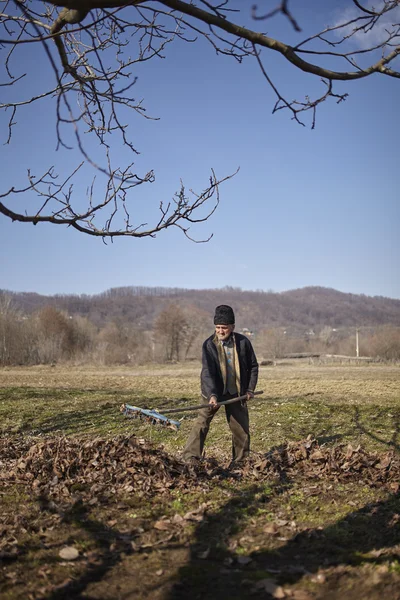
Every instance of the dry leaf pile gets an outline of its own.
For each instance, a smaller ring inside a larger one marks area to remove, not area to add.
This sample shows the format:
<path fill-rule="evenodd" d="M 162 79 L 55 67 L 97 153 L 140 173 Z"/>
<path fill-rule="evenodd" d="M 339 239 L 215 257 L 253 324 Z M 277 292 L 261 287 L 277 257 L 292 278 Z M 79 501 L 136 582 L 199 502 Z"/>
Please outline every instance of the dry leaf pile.
<path fill-rule="evenodd" d="M 19 443 L 15 440 L 8 443 L 4 438 L 0 445 L 0 481 L 4 484 L 27 484 L 34 493 L 60 500 L 74 499 L 76 495 L 104 500 L 119 494 L 129 494 L 134 493 L 140 497 L 147 497 L 164 492 L 170 488 L 178 486 L 184 487 L 195 482 L 194 472 L 187 469 L 183 463 L 151 445 L 142 439 L 118 436 L 112 439 L 82 439 L 63 437 L 31 441 L 28 448 L 26 440 L 21 439 Z"/>
<path fill-rule="evenodd" d="M 359 446 L 354 449 L 351 444 L 347 445 L 342 444 L 331 448 L 319 446 L 317 440 L 310 436 L 305 440 L 298 442 L 290 442 L 254 460 L 243 469 L 258 478 L 268 471 L 278 473 L 286 472 L 290 475 L 301 474 L 307 477 L 332 479 L 343 482 L 350 481 L 360 481 L 373 485 L 388 484 L 391 490 L 396 493 L 400 487 L 400 458 L 392 451 L 384 453 L 371 453 L 364 450 Z"/>
<path fill-rule="evenodd" d="M 393 452 L 381 454 L 367 452 L 361 448 L 341 445 L 330 448 L 322 446 L 311 436 L 299 442 L 289 442 L 274 450 L 251 459 L 243 467 L 226 470 L 213 459 L 201 461 L 197 464 L 188 466 L 143 439 L 118 436 L 111 439 L 83 439 L 65 437 L 37 439 L 3 437 L 0 441 L 0 481 L 3 485 L 26 484 L 35 494 L 43 494 L 54 499 L 68 501 L 79 496 L 97 501 L 112 498 L 117 494 L 147 497 L 164 493 L 171 488 L 190 489 L 200 486 L 207 486 L 207 481 L 229 477 L 258 480 L 286 473 L 291 476 L 300 475 L 313 478 L 327 478 L 345 482 L 361 480 L 372 485 L 389 484 L 392 491 L 398 492 L 400 477 L 400 462 Z"/>

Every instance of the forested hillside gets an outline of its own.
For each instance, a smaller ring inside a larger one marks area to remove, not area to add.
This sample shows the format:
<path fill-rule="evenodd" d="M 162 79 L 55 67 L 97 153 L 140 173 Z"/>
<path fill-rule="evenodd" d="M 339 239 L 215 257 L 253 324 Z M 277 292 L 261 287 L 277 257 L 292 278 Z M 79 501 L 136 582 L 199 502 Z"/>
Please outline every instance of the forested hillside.
<path fill-rule="evenodd" d="M 278 293 L 258 291 L 245 291 L 238 288 L 226 287 L 221 289 L 199 290 L 189 290 L 174 288 L 123 287 L 111 289 L 99 295 L 67 295 L 45 296 L 33 293 L 16 293 L 3 290 L 0 294 L 10 296 L 15 307 L 27 314 L 31 314 L 48 305 L 71 314 L 86 317 L 97 326 L 102 326 L 106 323 L 121 319 L 143 330 L 151 328 L 156 317 L 170 304 L 177 304 L 183 307 L 195 307 L 209 314 L 211 325 L 214 308 L 219 304 L 229 304 L 234 307 L 238 327 L 256 330 L 271 327 L 286 327 L 290 326 L 318 328 L 328 326 L 332 327 L 369 326 L 388 324 L 400 326 L 400 300 L 344 293 L 331 289 L 319 287 L 310 287 Z"/>

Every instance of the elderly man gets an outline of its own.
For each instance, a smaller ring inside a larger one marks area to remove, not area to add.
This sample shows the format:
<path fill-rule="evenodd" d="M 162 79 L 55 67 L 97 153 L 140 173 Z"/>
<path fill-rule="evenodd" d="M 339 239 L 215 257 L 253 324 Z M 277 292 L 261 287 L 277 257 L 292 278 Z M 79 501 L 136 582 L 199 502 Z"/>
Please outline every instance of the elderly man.
<path fill-rule="evenodd" d="M 221 305 L 216 307 L 214 319 L 215 333 L 204 341 L 202 352 L 201 393 L 211 407 L 200 410 L 182 455 L 184 461 L 190 461 L 201 457 L 210 424 L 218 408 L 213 408 L 218 402 L 241 396 L 246 395 L 248 400 L 253 398 L 258 376 L 258 363 L 251 343 L 247 337 L 234 332 L 235 318 L 232 308 L 226 305 Z M 226 416 L 232 435 L 232 458 L 234 462 L 241 462 L 248 456 L 250 446 L 249 419 L 246 401 L 239 401 L 225 406 Z"/>

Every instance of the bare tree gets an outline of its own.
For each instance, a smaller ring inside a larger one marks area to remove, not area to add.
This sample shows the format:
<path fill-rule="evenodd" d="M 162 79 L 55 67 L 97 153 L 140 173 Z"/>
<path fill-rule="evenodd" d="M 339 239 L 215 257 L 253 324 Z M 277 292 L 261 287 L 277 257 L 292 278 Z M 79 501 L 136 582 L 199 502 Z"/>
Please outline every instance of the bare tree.
<path fill-rule="evenodd" d="M 314 128 L 317 106 L 331 98 L 340 103 L 348 95 L 334 90 L 335 81 L 350 82 L 374 75 L 399 78 L 400 74 L 396 67 L 400 50 L 399 0 L 376 0 L 373 7 L 369 0 L 351 0 L 343 16 L 321 30 L 307 35 L 291 46 L 254 28 L 278 14 L 284 15 L 294 33 L 300 37 L 301 25 L 289 5 L 289 0 L 281 0 L 275 8 L 253 7 L 251 14 L 246 1 L 225 0 L 51 0 L 47 3 L 31 0 L 1 0 L 3 7 L 0 17 L 0 41 L 4 53 L 3 90 L 7 96 L 0 106 L 6 113 L 7 125 L 6 142 L 11 145 L 21 110 L 52 100 L 55 107 L 57 144 L 59 148 L 78 149 L 82 159 L 73 171 L 61 178 L 53 165 L 36 177 L 30 169 L 25 186 L 14 185 L 0 194 L 0 213 L 13 220 L 34 223 L 46 222 L 71 226 L 84 233 L 105 238 L 119 236 L 150 237 L 167 228 L 176 227 L 191 239 L 190 226 L 209 220 L 219 203 L 219 184 L 230 176 L 218 180 L 213 170 L 206 188 L 199 193 L 187 192 L 182 182 L 172 199 L 159 202 L 159 217 L 150 225 L 138 222 L 131 216 L 130 201 L 137 188 L 154 181 L 153 171 L 140 175 L 133 168 L 137 149 L 130 138 L 126 121 L 129 112 L 149 118 L 141 101 L 135 99 L 133 91 L 136 80 L 131 73 L 133 66 L 162 56 L 169 44 L 178 39 L 189 42 L 203 38 L 212 45 L 216 52 L 241 62 L 248 58 L 255 60 L 276 98 L 272 111 L 286 110 L 296 122 L 303 124 L 303 114 L 309 112 Z M 307 96 L 302 100 L 288 100 L 270 75 L 269 60 L 279 55 L 296 68 L 321 80 L 322 92 L 314 98 Z M 43 59 L 35 72 L 31 67 L 21 72 L 24 54 L 38 43 L 53 74 L 53 84 L 38 92 L 34 85 L 44 66 Z M 105 178 L 105 187 L 99 192 L 97 182 L 90 177 L 84 205 L 72 195 L 74 175 L 90 166 Z M 132 159 L 124 166 L 113 166 L 111 146 L 117 135 Z M 11 208 L 11 202 L 29 194 L 36 199 L 35 209 L 27 211 Z M 100 161 L 92 154 L 87 140 L 94 138 L 105 153 Z M 251 17 L 252 27 L 242 26 Z M 99 213 L 104 219 L 98 224 Z"/>
<path fill-rule="evenodd" d="M 55 363 L 64 357 L 70 357 L 73 351 L 74 340 L 73 339 L 73 326 L 67 315 L 51 306 L 45 306 L 38 314 L 37 318 L 38 334 L 38 348 L 39 358 L 41 363 Z"/>
<path fill-rule="evenodd" d="M 185 313 L 179 305 L 171 304 L 161 312 L 155 321 L 154 328 L 155 335 L 163 341 L 166 361 L 171 361 L 175 360 L 179 362 L 181 357 L 181 351 L 184 346 L 185 340 L 187 336 L 188 324 Z"/>
<path fill-rule="evenodd" d="M 283 357 L 287 350 L 287 346 L 286 331 L 282 328 L 273 328 L 261 332 L 257 341 L 257 348 L 259 348 L 264 356 L 274 358 L 274 359 Z"/>
<path fill-rule="evenodd" d="M 190 305 L 185 307 L 184 312 L 184 316 L 186 324 L 185 339 L 185 359 L 188 358 L 194 344 L 198 339 L 200 334 L 204 334 L 204 338 L 208 334 L 210 318 L 209 313 L 196 307 L 195 305 Z M 200 359 L 199 349 L 196 354 Z"/>
<path fill-rule="evenodd" d="M 0 366 L 30 364 L 36 362 L 36 335 L 33 327 L 31 321 L 16 308 L 10 295 L 0 293 Z"/>
<path fill-rule="evenodd" d="M 374 335 L 367 337 L 367 339 L 362 341 L 365 349 L 362 349 L 362 354 L 369 356 L 379 357 L 384 360 L 400 360 L 400 328 L 391 326 L 382 326 L 376 331 Z"/>

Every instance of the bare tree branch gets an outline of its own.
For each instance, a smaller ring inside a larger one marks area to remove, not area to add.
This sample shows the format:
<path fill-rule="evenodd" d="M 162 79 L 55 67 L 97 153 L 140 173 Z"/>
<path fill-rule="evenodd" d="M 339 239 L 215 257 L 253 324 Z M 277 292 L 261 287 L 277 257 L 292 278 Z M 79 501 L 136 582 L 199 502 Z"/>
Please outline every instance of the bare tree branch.
<path fill-rule="evenodd" d="M 46 3 L 32 0 L 0 0 L 3 9 L 0 13 L 0 45 L 5 52 L 3 79 L 0 84 L 5 93 L 0 109 L 5 115 L 5 144 L 11 146 L 20 112 L 36 103 L 54 106 L 57 148 L 76 151 L 82 156 L 82 163 L 69 174 L 58 177 L 54 167 L 43 169 L 44 174 L 37 179 L 28 172 L 28 185 L 24 188 L 13 186 L 1 196 L 0 212 L 12 220 L 35 223 L 46 222 L 67 225 L 93 236 L 112 238 L 116 236 L 151 237 L 170 227 L 177 227 L 192 240 L 191 226 L 208 221 L 219 203 L 219 184 L 232 176 L 217 180 L 213 171 L 209 182 L 202 193 L 186 192 L 182 183 L 172 200 L 159 202 L 159 218 L 152 226 L 135 222 L 135 216 L 130 206 L 135 188 L 154 181 L 153 171 L 140 175 L 134 172 L 134 163 L 128 158 L 126 167 L 114 168 L 110 153 L 116 137 L 128 153 L 136 157 L 138 150 L 130 135 L 128 113 L 148 119 L 157 119 L 147 113 L 143 101 L 134 97 L 136 80 L 131 71 L 138 64 L 164 57 L 169 45 L 177 40 L 195 44 L 201 38 L 211 44 L 217 54 L 232 58 L 241 63 L 246 59 L 255 60 L 276 98 L 273 111 L 288 110 L 293 120 L 304 126 L 303 113 L 309 113 L 311 127 L 315 127 L 317 108 L 330 99 L 341 103 L 348 93 L 335 93 L 335 81 L 352 82 L 375 74 L 399 79 L 398 60 L 400 52 L 400 0 L 378 0 L 374 8 L 357 0 L 351 0 L 352 13 L 345 12 L 343 18 L 291 45 L 255 29 L 240 24 L 252 18 L 255 25 L 281 15 L 287 20 L 293 38 L 301 32 L 301 23 L 288 0 L 279 0 L 275 7 L 265 12 L 256 5 L 249 9 L 230 0 L 51 0 Z M 322 79 L 323 89 L 319 97 L 289 100 L 271 79 L 265 56 L 279 56 L 295 68 Z M 44 50 L 46 65 L 51 69 L 54 79 L 47 89 L 39 90 L 33 86 L 35 75 L 29 66 L 21 73 L 21 57 L 33 42 Z M 79 210 L 72 205 L 77 193 L 73 179 L 89 166 L 105 181 L 103 191 L 99 192 L 99 180 L 92 175 L 86 198 L 86 208 Z M 22 195 L 37 198 L 38 207 L 27 215 L 5 205 L 14 198 Z M 102 160 L 94 155 L 89 144 L 93 138 L 103 152 Z M 99 226 L 98 218 L 103 212 L 104 218 Z M 329 68 L 333 60 L 336 70 Z"/>
<path fill-rule="evenodd" d="M 252 7 L 252 15 L 254 20 L 264 20 L 269 19 L 275 16 L 280 13 L 287 17 L 289 21 L 292 25 L 295 31 L 301 32 L 301 29 L 297 22 L 295 18 L 289 9 L 288 5 L 290 0 L 282 0 L 280 4 L 276 8 L 261 16 L 257 12 L 258 8 L 257 4 Z"/>
<path fill-rule="evenodd" d="M 142 184 L 154 181 L 154 174 L 150 171 L 143 180 L 129 171 L 130 165 L 123 173 L 118 169 L 112 172 L 110 163 L 109 167 L 111 174 L 106 184 L 103 198 L 96 201 L 95 181 L 93 181 L 87 193 L 87 208 L 79 213 L 72 207 L 73 187 L 71 181 L 84 164 L 83 161 L 69 176 L 60 183 L 53 167 L 37 178 L 28 171 L 28 183 L 26 187 L 17 189 L 13 187 L 0 195 L 0 213 L 14 221 L 33 224 L 48 223 L 71 226 L 81 232 L 97 237 L 110 238 L 125 236 L 138 238 L 154 237 L 162 231 L 171 227 L 177 227 L 191 240 L 199 243 L 209 241 L 212 235 L 204 239 L 195 239 L 190 233 L 191 225 L 207 221 L 217 208 L 219 203 L 219 185 L 234 176 L 235 173 L 218 180 L 213 170 L 207 187 L 200 193 L 196 193 L 191 189 L 188 196 L 182 181 L 180 189 L 169 203 L 160 202 L 159 207 L 160 217 L 154 225 L 150 226 L 146 223 L 133 224 L 127 207 L 128 193 L 134 188 Z M 10 209 L 1 201 L 32 191 L 41 201 L 39 208 L 31 214 L 22 214 Z M 98 226 L 95 221 L 103 210 L 108 208 L 109 212 L 104 224 Z M 112 228 L 116 215 L 123 211 L 123 222 L 121 227 Z M 205 208 L 203 215 L 199 212 L 201 208 Z"/>

